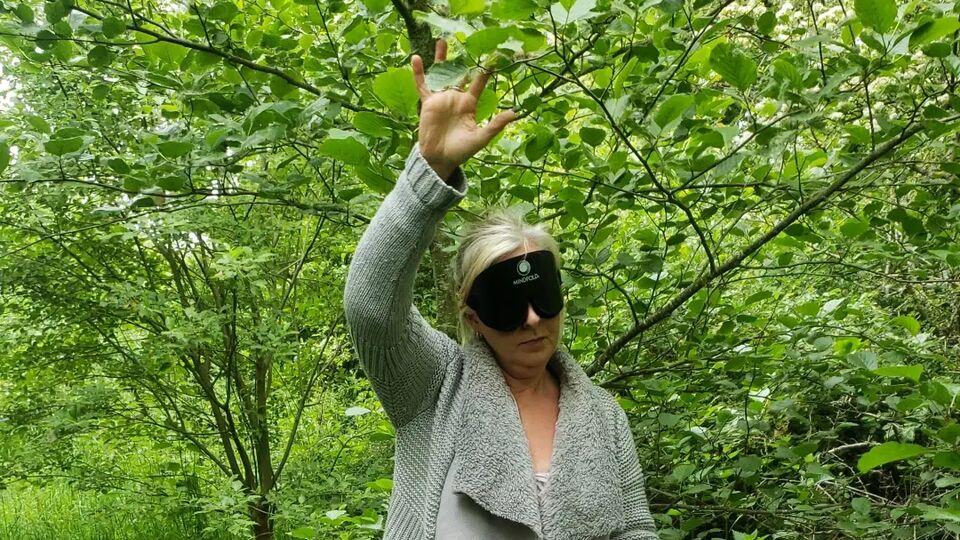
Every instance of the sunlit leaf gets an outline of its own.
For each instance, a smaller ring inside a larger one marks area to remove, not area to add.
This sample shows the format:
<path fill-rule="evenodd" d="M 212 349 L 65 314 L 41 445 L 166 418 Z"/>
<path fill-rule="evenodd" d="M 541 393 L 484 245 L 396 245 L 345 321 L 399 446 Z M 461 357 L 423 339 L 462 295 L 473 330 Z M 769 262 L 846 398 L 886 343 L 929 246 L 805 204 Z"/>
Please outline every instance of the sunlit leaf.
<path fill-rule="evenodd" d="M 413 77 L 412 70 L 405 68 L 390 68 L 385 72 L 379 75 L 374 79 L 373 90 L 378 99 L 395 112 L 404 115 L 412 115 L 416 113 L 416 108 L 419 97 Z"/>
<path fill-rule="evenodd" d="M 450 9 L 453 15 L 469 15 L 481 13 L 485 10 L 485 0 L 449 0 Z"/>
<path fill-rule="evenodd" d="M 887 442 L 872 448 L 858 459 L 858 470 L 862 473 L 864 473 L 888 463 L 912 458 L 925 454 L 928 450 L 921 446 L 914 444 L 894 442 Z"/>
<path fill-rule="evenodd" d="M 364 407 L 354 406 L 346 409 L 345 414 L 348 417 L 361 416 L 367 414 L 371 412 L 370 410 Z"/>
<path fill-rule="evenodd" d="M 62 156 L 69 153 L 78 151 L 83 146 L 83 139 L 80 137 L 71 137 L 67 138 L 54 138 L 44 144 L 44 148 L 47 152 L 56 156 Z"/>
<path fill-rule="evenodd" d="M 722 43 L 714 47 L 710 55 L 710 66 L 715 71 L 728 83 L 741 90 L 749 88 L 757 78 L 757 64 L 750 58 L 736 50 L 734 46 L 728 43 Z"/>
<path fill-rule="evenodd" d="M 917 335 L 920 331 L 920 324 L 915 318 L 908 316 L 899 316 L 892 319 L 893 324 L 901 327 L 909 331 L 913 336 Z"/>
<path fill-rule="evenodd" d="M 175 159 L 189 154 L 193 148 L 193 143 L 186 141 L 166 141 L 158 144 L 158 151 L 165 157 L 171 159 Z"/>
<path fill-rule="evenodd" d="M 901 377 L 910 379 L 918 383 L 924 367 L 920 365 L 900 365 L 898 366 L 885 366 L 874 369 L 872 373 L 887 377 Z"/>
<path fill-rule="evenodd" d="M 105 17 L 101 23 L 101 28 L 105 37 L 109 38 L 113 38 L 120 35 L 126 31 L 126 25 L 124 21 L 115 17 Z"/>
<path fill-rule="evenodd" d="M 854 8 L 857 16 L 865 26 L 869 27 L 881 33 L 886 32 L 892 28 L 896 20 L 897 8 L 895 0 L 854 0 Z"/>
<path fill-rule="evenodd" d="M 363 165 L 369 163 L 369 150 L 361 143 L 353 138 L 328 138 L 321 143 L 318 149 L 319 153 L 347 164 L 356 165 Z"/>
<path fill-rule="evenodd" d="M 911 48 L 914 48 L 936 40 L 960 30 L 960 21 L 955 17 L 941 17 L 924 23 L 917 27 L 911 34 L 909 44 Z"/>

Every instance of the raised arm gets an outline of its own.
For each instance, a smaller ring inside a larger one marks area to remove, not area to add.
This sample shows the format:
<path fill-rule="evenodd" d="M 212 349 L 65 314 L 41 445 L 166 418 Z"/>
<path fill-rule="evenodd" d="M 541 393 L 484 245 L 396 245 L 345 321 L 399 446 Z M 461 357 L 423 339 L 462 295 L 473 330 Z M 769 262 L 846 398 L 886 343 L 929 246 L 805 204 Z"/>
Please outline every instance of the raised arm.
<path fill-rule="evenodd" d="M 459 166 L 488 143 L 515 116 L 509 111 L 502 113 L 484 127 L 477 126 L 475 118 L 476 104 L 489 76 L 484 72 L 475 78 L 468 91 L 453 89 L 434 93 L 426 86 L 422 60 L 415 55 L 411 62 L 422 105 L 419 130 L 419 143 L 414 147 L 394 188 L 384 201 L 359 242 L 350 267 L 344 294 L 344 310 L 359 359 L 392 422 L 398 428 L 434 404 L 447 361 L 456 353 L 457 344 L 430 326 L 412 304 L 413 286 L 418 265 L 446 211 L 459 202 L 466 192 L 466 183 Z M 437 60 L 446 59 L 446 43 L 437 43 Z"/>

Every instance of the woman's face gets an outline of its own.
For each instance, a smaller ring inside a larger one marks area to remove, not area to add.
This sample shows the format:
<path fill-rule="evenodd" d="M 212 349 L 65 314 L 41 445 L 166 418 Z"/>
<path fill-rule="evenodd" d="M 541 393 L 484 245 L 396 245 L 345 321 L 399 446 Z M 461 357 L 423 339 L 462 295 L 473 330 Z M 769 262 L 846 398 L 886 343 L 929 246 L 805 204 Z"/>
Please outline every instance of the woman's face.
<path fill-rule="evenodd" d="M 557 349 L 559 344 L 561 325 L 561 316 L 541 318 L 528 303 L 526 320 L 522 326 L 512 331 L 502 331 L 494 329 L 484 324 L 472 309 L 467 308 L 466 317 L 472 329 L 483 337 L 490 346 L 500 366 L 512 376 L 518 378 L 524 378 L 537 375 L 547 364 Z M 524 254 L 525 250 L 521 247 L 500 258 L 497 262 Z M 535 251 L 540 248 L 528 246 L 530 251 Z"/>

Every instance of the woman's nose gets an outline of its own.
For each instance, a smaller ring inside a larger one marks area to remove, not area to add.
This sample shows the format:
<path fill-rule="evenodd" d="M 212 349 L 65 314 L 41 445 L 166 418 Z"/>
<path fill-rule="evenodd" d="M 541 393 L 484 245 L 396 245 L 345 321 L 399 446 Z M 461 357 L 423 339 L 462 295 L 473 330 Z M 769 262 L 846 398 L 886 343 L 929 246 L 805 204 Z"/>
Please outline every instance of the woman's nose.
<path fill-rule="evenodd" d="M 526 317 L 525 326 L 530 327 L 536 326 L 541 320 L 540 316 L 536 313 L 531 304 L 528 304 L 528 312 Z"/>

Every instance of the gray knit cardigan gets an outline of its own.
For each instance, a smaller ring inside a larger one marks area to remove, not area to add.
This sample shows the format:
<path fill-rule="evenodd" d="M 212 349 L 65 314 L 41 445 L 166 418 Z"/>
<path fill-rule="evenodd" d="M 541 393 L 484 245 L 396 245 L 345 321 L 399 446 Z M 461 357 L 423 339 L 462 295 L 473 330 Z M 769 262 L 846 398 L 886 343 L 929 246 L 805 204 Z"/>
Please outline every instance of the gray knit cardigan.
<path fill-rule="evenodd" d="M 357 246 L 349 271 L 344 298 L 346 316 L 358 357 L 397 433 L 394 480 L 385 533 L 386 540 L 434 539 L 441 496 L 448 473 L 454 474 L 454 492 L 470 498 L 480 510 L 529 527 L 533 537 L 548 540 L 582 540 L 598 538 L 652 540 L 657 538 L 646 500 L 643 478 L 626 415 L 610 395 L 592 383 L 579 365 L 562 349 L 550 360 L 550 368 L 560 375 L 560 408 L 548 486 L 539 503 L 528 446 L 518 412 L 502 374 L 488 346 L 480 339 L 463 347 L 429 325 L 411 303 L 416 270 L 444 214 L 466 194 L 466 182 L 459 168 L 448 185 L 434 173 L 415 146 L 395 187 L 385 199 Z M 454 454 L 462 468 L 453 472 Z"/>

